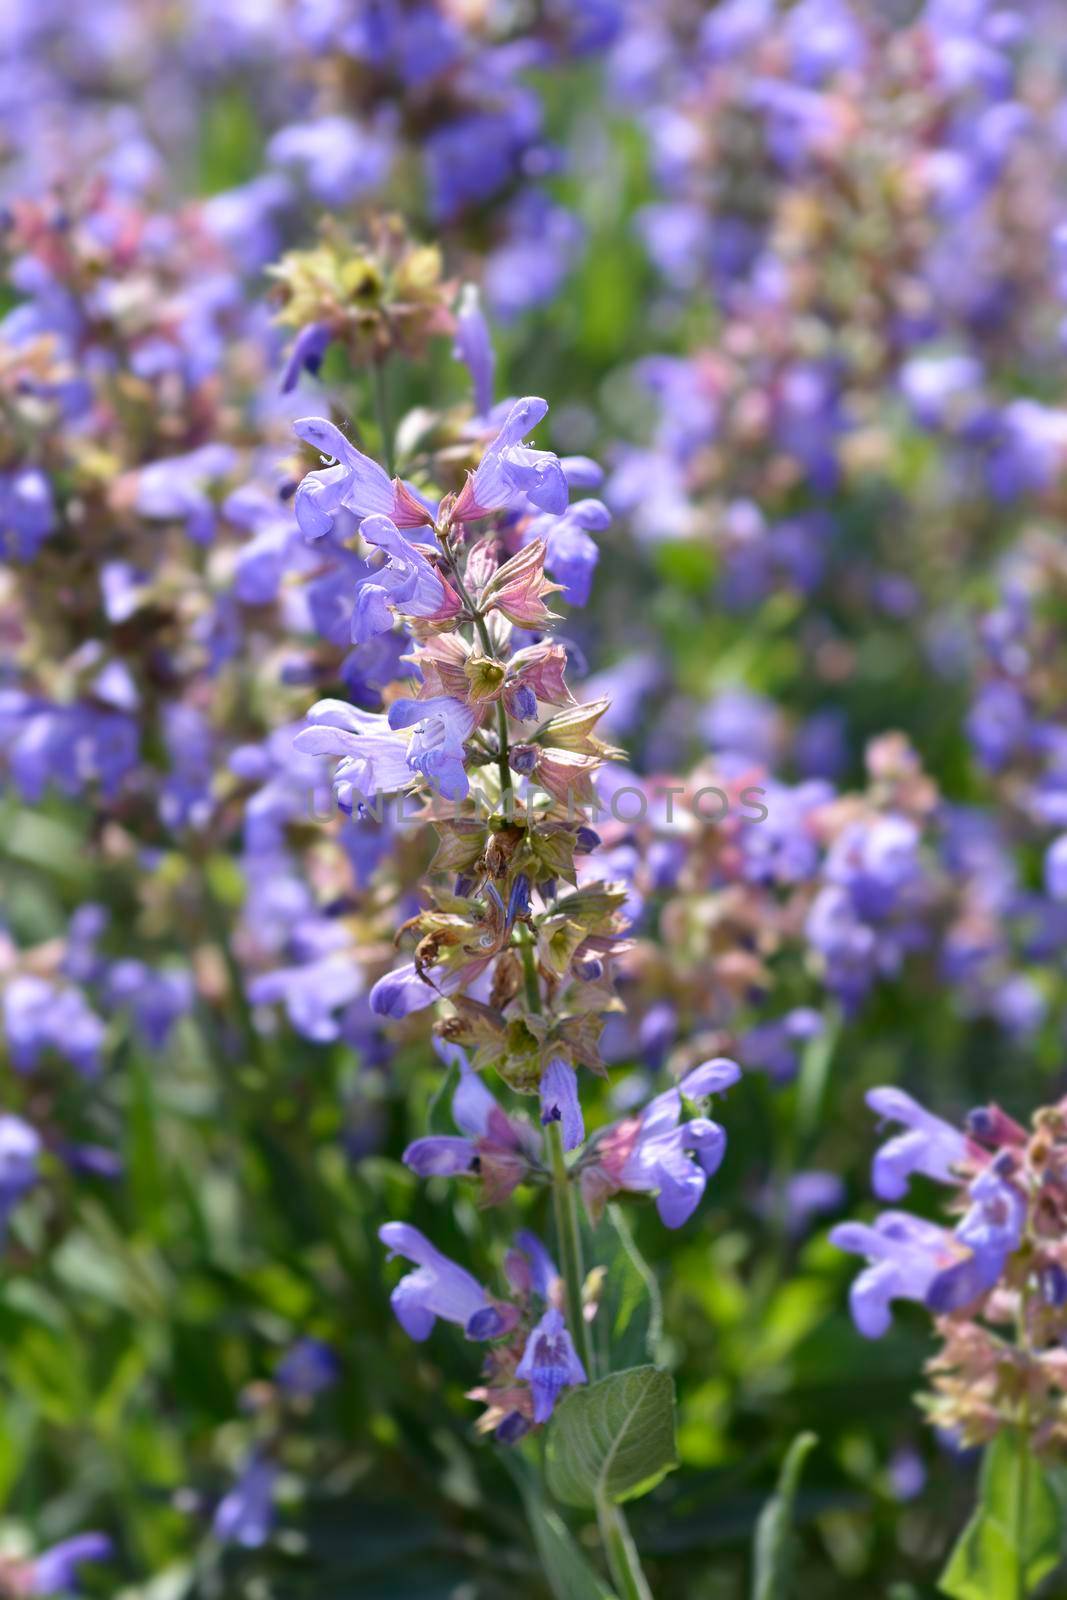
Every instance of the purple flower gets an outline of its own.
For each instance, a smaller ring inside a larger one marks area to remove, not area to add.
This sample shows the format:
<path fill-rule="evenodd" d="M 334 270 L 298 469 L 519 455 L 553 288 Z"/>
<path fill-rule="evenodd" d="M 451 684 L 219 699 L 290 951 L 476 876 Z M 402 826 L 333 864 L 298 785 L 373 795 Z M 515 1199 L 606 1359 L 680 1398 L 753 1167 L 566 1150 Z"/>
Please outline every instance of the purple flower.
<path fill-rule="evenodd" d="M 979 1174 L 968 1187 L 971 1206 L 954 1230 L 954 1237 L 970 1251 L 969 1255 L 942 1270 L 929 1286 L 926 1303 L 937 1315 L 961 1309 L 992 1288 L 1000 1277 L 1008 1258 L 1021 1244 L 1026 1218 L 1025 1196 L 1012 1184 L 1000 1176 L 995 1164 Z"/>
<path fill-rule="evenodd" d="M 543 1070 L 540 1086 L 541 1122 L 546 1125 L 552 1122 L 560 1122 L 564 1150 L 572 1150 L 581 1145 L 585 1137 L 584 1122 L 579 1099 L 576 1073 L 573 1065 L 561 1058 L 553 1058 Z"/>
<path fill-rule="evenodd" d="M 484 286 L 489 303 L 500 318 L 513 319 L 533 307 L 547 303 L 556 295 L 583 239 L 583 226 L 571 212 L 551 199 L 543 190 L 527 189 L 519 193 L 503 215 L 503 239 L 489 252 L 484 265 Z"/>
<path fill-rule="evenodd" d="M 463 1137 L 446 1135 L 427 1135 L 409 1144 L 403 1153 L 402 1160 L 418 1177 L 443 1176 L 456 1176 L 474 1171 L 479 1155 L 474 1141 Z"/>
<path fill-rule="evenodd" d="M 1053 842 L 1046 853 L 1044 866 L 1045 888 L 1050 898 L 1058 902 L 1067 902 L 1067 834 L 1063 834 Z"/>
<path fill-rule="evenodd" d="M 217 1507 L 213 1521 L 213 1532 L 221 1542 L 251 1549 L 261 1547 L 270 1536 L 275 1516 L 273 1498 L 278 1469 L 274 1462 L 254 1453 L 247 1461 L 234 1485 Z"/>
<path fill-rule="evenodd" d="M 1000 771 L 1015 755 L 1025 753 L 1032 745 L 1034 738 L 1033 718 L 1024 695 L 1015 684 L 993 681 L 981 689 L 966 719 L 967 733 L 982 763 L 992 771 Z"/>
<path fill-rule="evenodd" d="M 994 1288 L 1007 1262 L 1022 1242 L 1027 1212 L 1026 1196 L 1011 1181 L 1012 1156 L 1010 1152 L 992 1159 L 963 1190 L 970 1205 L 953 1232 L 904 1213 L 886 1211 L 871 1227 L 856 1223 L 843 1224 L 831 1231 L 830 1240 L 840 1248 L 864 1255 L 870 1264 L 853 1285 L 850 1302 L 857 1327 L 866 1337 L 879 1338 L 889 1326 L 889 1305 L 894 1298 L 921 1299 L 936 1316 L 963 1310 Z M 889 1142 L 875 1160 L 875 1186 L 877 1193 L 894 1198 L 904 1192 L 909 1174 L 917 1170 L 961 1188 L 963 1180 L 951 1170 L 969 1154 L 964 1136 L 922 1108 L 901 1090 L 873 1090 L 867 1099 L 876 1110 L 906 1124 L 910 1132 Z"/>
<path fill-rule="evenodd" d="M 346 943 L 344 948 L 331 950 L 300 965 L 279 968 L 250 979 L 247 985 L 248 999 L 254 1005 L 283 1004 L 292 1025 L 302 1037 L 318 1043 L 329 1043 L 341 1036 L 345 1012 L 364 990 L 364 973 Z M 344 937 L 342 930 L 334 928 L 334 932 Z"/>
<path fill-rule="evenodd" d="M 413 962 L 408 962 L 386 974 L 375 983 L 370 992 L 370 1006 L 374 1014 L 397 1020 L 432 1004 L 441 997 L 439 992 L 420 975 Z"/>
<path fill-rule="evenodd" d="M 385 553 L 386 564 L 358 584 L 352 620 L 352 638 L 355 643 L 365 643 L 393 626 L 392 609 L 408 617 L 440 619 L 458 614 L 461 608 L 459 598 L 419 548 L 408 542 L 388 515 L 371 515 L 361 523 L 360 532 L 365 541 Z"/>
<path fill-rule="evenodd" d="M 170 521 L 184 521 L 188 536 L 199 544 L 209 543 L 213 536 L 216 522 L 216 509 L 208 487 L 213 482 L 225 478 L 236 463 L 236 452 L 227 445 L 207 444 L 194 451 L 155 462 L 143 467 L 138 474 L 135 503 L 137 511 L 145 517 Z"/>
<path fill-rule="evenodd" d="M 408 761 L 408 740 L 403 734 L 393 731 L 384 715 L 366 712 L 337 699 L 325 699 L 314 704 L 307 714 L 309 726 L 300 731 L 292 741 L 292 749 L 305 756 L 335 755 L 343 758 L 334 775 L 334 787 L 343 798 L 355 793 L 366 800 L 404 790 L 412 783 L 413 773 Z"/>
<path fill-rule="evenodd" d="M 457 1064 L 460 1076 L 451 1103 L 452 1119 L 465 1137 L 432 1134 L 413 1141 L 403 1153 L 403 1162 L 420 1176 L 455 1176 L 478 1170 L 486 1187 L 486 1197 L 505 1197 L 522 1177 L 530 1159 L 540 1155 L 541 1138 L 527 1121 L 509 1118 L 470 1063 L 463 1048 L 434 1040 L 436 1052 L 448 1065 Z"/>
<path fill-rule="evenodd" d="M 867 922 L 886 918 L 895 910 L 903 893 L 920 878 L 919 846 L 920 838 L 918 827 L 909 818 L 889 815 L 851 825 L 835 840 L 828 856 L 825 869 L 828 881 L 846 886 L 857 915 Z"/>
<path fill-rule="evenodd" d="M 178 1019 L 190 1013 L 195 1001 L 195 990 L 191 973 L 185 970 L 157 971 L 132 957 L 112 964 L 106 980 L 107 1001 L 113 1006 L 128 1005 L 138 1032 L 153 1051 L 162 1049 Z"/>
<path fill-rule="evenodd" d="M 38 1179 L 38 1161 L 41 1150 L 41 1140 L 35 1129 L 18 1116 L 3 1112 L 0 1116 L 0 1228 L 4 1225 L 13 1208 Z"/>
<path fill-rule="evenodd" d="M 888 1473 L 891 1492 L 896 1500 L 906 1503 L 915 1499 L 922 1493 L 927 1481 L 926 1467 L 920 1454 L 912 1446 L 902 1445 L 895 1450 L 888 1463 Z"/>
<path fill-rule="evenodd" d="M 738 1051 L 747 1067 L 765 1070 L 778 1083 L 788 1082 L 796 1075 L 799 1065 L 797 1045 L 819 1035 L 823 1028 L 823 1019 L 819 1013 L 810 1008 L 797 1008 L 781 1017 L 756 1026 L 746 1031 L 739 1042 Z"/>
<path fill-rule="evenodd" d="M 703 1116 L 682 1122 L 683 1100 L 698 1101 L 729 1088 L 740 1079 L 740 1067 L 728 1058 L 714 1058 L 693 1069 L 677 1086 L 655 1097 L 637 1118 L 624 1121 L 602 1134 L 597 1143 L 597 1165 L 591 1168 L 584 1184 L 589 1197 L 621 1190 L 655 1194 L 658 1213 L 665 1227 L 681 1227 L 693 1214 L 703 1195 L 707 1180 L 717 1172 L 726 1150 L 726 1133 L 719 1124 Z"/>
<path fill-rule="evenodd" d="M 393 145 L 387 129 L 366 129 L 352 119 L 341 115 L 327 115 L 308 122 L 291 124 L 275 134 L 267 148 L 268 161 L 280 167 L 294 167 L 301 170 L 312 195 L 327 206 L 343 206 L 381 185 L 388 175 Z"/>
<path fill-rule="evenodd" d="M 638 1032 L 638 1045 L 647 1065 L 654 1072 L 661 1067 L 669 1049 L 677 1038 L 679 1022 L 677 1008 L 672 1002 L 661 1001 L 651 1005 L 641 1020 Z"/>
<path fill-rule="evenodd" d="M 776 704 L 766 696 L 754 693 L 738 684 L 723 688 L 714 695 L 700 719 L 700 730 L 714 751 L 738 754 L 762 765 L 772 765 L 782 745 L 782 713 Z"/>
<path fill-rule="evenodd" d="M 587 1374 L 575 1350 L 561 1312 L 553 1307 L 547 1310 L 537 1325 L 531 1330 L 521 1359 L 516 1369 L 516 1377 L 529 1382 L 533 1397 L 533 1415 L 535 1423 L 545 1423 L 551 1415 L 556 1401 L 563 1388 L 587 1382 Z"/>
<path fill-rule="evenodd" d="M 345 509 L 359 520 L 374 515 L 390 518 L 396 514 L 396 490 L 384 468 L 354 448 L 336 426 L 325 419 L 305 418 L 293 423 L 294 433 L 336 463 L 322 470 L 308 472 L 297 488 L 294 504 L 296 518 L 305 537 L 314 539 L 329 533 L 339 512 Z"/>
<path fill-rule="evenodd" d="M 8 473 L 0 473 L 0 556 L 25 562 L 32 561 L 43 541 L 56 529 L 58 521 L 50 482 L 43 472 L 34 467 L 24 467 Z"/>
<path fill-rule="evenodd" d="M 748 50 L 767 33 L 773 24 L 774 10 L 773 0 L 723 0 L 703 20 L 701 28 L 701 43 L 710 60 L 717 62 L 726 61 Z"/>
<path fill-rule="evenodd" d="M 852 11 L 840 0 L 802 0 L 788 14 L 784 29 L 795 73 L 805 83 L 820 83 L 835 72 L 861 67 L 866 50 L 865 43 Z"/>
<path fill-rule="evenodd" d="M 840 1207 L 845 1195 L 845 1185 L 841 1178 L 831 1172 L 814 1169 L 796 1172 L 786 1184 L 786 1224 L 790 1233 L 795 1236 L 803 1235 L 815 1217 Z"/>
<path fill-rule="evenodd" d="M 1005 405 L 1000 415 L 1000 436 L 988 464 L 988 479 L 991 492 L 1000 501 L 1009 501 L 1031 492 L 1039 492 L 1049 487 L 1062 470 L 1067 454 L 1067 412 L 1047 406 L 1031 398 L 1017 398 Z"/>
<path fill-rule="evenodd" d="M 735 1085 L 741 1079 L 741 1070 L 737 1063 L 726 1057 L 714 1057 L 700 1064 L 683 1077 L 678 1086 L 678 1092 L 688 1101 L 698 1101 L 722 1092 Z"/>
<path fill-rule="evenodd" d="M 54 1596 L 76 1593 L 78 1587 L 78 1568 L 85 1562 L 103 1562 L 110 1558 L 113 1548 L 111 1539 L 101 1533 L 90 1532 L 73 1537 L 56 1545 L 36 1558 L 31 1565 L 31 1595 Z"/>
<path fill-rule="evenodd" d="M 109 925 L 110 915 L 106 907 L 95 902 L 85 902 L 74 910 L 68 924 L 63 965 L 63 972 L 75 982 L 84 983 L 98 979 L 104 969 L 104 958 L 98 953 L 97 945 Z"/>
<path fill-rule="evenodd" d="M 547 1301 L 560 1277 L 558 1268 L 540 1239 L 529 1230 L 522 1229 L 515 1234 L 515 1251 L 509 1254 L 508 1262 L 509 1278 L 519 1292 L 527 1293 L 531 1290 Z"/>
<path fill-rule="evenodd" d="M 546 546 L 545 568 L 561 584 L 565 601 L 570 605 L 584 606 L 589 600 L 593 575 L 599 559 L 599 548 L 589 533 L 603 531 L 610 525 L 611 517 L 607 507 L 598 499 L 584 499 L 573 504 L 560 516 L 544 515 L 534 518 L 523 530 L 521 541 L 523 546 L 538 538 L 544 539 Z"/>
<path fill-rule="evenodd" d="M 420 773 L 445 798 L 455 800 L 464 799 L 469 791 L 469 782 L 464 763 L 464 746 L 475 725 L 476 713 L 472 708 L 446 695 L 420 700 L 406 698 L 395 700 L 389 708 L 388 721 L 392 729 L 411 730 L 407 750 L 407 765 Z"/>
<path fill-rule="evenodd" d="M 415 1265 L 416 1270 L 404 1276 L 392 1291 L 390 1302 L 395 1315 L 408 1336 L 419 1343 L 427 1338 L 438 1318 L 462 1327 L 470 1338 L 491 1338 L 499 1336 L 501 1319 L 482 1286 L 467 1272 L 435 1249 L 420 1231 L 405 1223 L 391 1221 L 380 1228 L 379 1237 L 393 1256 L 400 1255 Z"/>
<path fill-rule="evenodd" d="M 942 427 L 954 401 L 977 394 L 983 376 L 982 365 L 973 356 L 949 353 L 916 354 L 904 363 L 900 372 L 900 387 L 917 420 L 926 428 Z"/>
<path fill-rule="evenodd" d="M 558 458 L 553 453 L 525 446 L 523 439 L 546 415 L 549 406 L 543 399 L 527 396 L 513 404 L 500 431 L 487 448 L 477 469 L 469 478 L 455 505 L 453 515 L 457 521 L 473 521 L 499 510 L 526 510 L 533 508 L 559 515 L 567 508 L 569 493 L 567 481 Z"/>
<path fill-rule="evenodd" d="M 143 602 L 148 588 L 148 581 L 143 573 L 127 561 L 113 560 L 102 564 L 99 570 L 101 593 L 105 615 L 112 624 L 121 624 L 134 615 Z"/>
<path fill-rule="evenodd" d="M 424 155 L 434 217 L 439 222 L 450 222 L 469 206 L 489 199 L 511 181 L 517 171 L 520 158 L 537 131 L 538 109 L 537 99 L 511 81 L 507 86 L 506 109 L 466 114 L 434 129 L 424 140 Z"/>
<path fill-rule="evenodd" d="M 97 782 L 105 796 L 112 798 L 138 761 L 138 734 L 136 724 L 129 718 L 84 705 L 54 706 L 25 697 L 21 706 L 14 707 L 10 725 L 4 729 L 12 778 L 23 799 L 32 804 L 41 798 L 50 783 L 66 794 L 75 795 Z"/>
<path fill-rule="evenodd" d="M 466 284 L 462 289 L 457 310 L 454 357 L 466 365 L 471 377 L 476 415 L 480 417 L 487 415 L 492 407 L 495 356 L 487 322 L 481 308 L 478 290 L 474 284 Z"/>
<path fill-rule="evenodd" d="M 850 1291 L 850 1306 L 857 1329 L 865 1338 L 881 1338 L 890 1328 L 892 1300 L 904 1298 L 924 1302 L 931 1284 L 946 1265 L 957 1259 L 951 1235 L 943 1228 L 904 1212 L 884 1212 L 872 1226 L 854 1222 L 840 1224 L 830 1231 L 830 1241 L 840 1249 L 864 1256 L 870 1264 L 855 1280 Z"/>
<path fill-rule="evenodd" d="M 315 1338 L 307 1337 L 300 1339 L 292 1346 L 276 1369 L 275 1378 L 280 1388 L 291 1396 L 311 1398 L 329 1389 L 337 1382 L 340 1372 L 340 1365 L 337 1355 L 329 1345 Z"/>
<path fill-rule="evenodd" d="M 42 1055 L 50 1049 L 70 1061 L 77 1070 L 87 1076 L 94 1076 L 100 1069 L 100 1056 L 105 1034 L 105 1025 L 91 1009 L 81 993 L 73 988 L 59 989 L 45 979 L 29 974 L 15 976 L 7 985 L 3 994 L 3 1021 L 12 1063 L 16 1071 L 25 1073 L 35 1070 Z"/>
<path fill-rule="evenodd" d="M 301 329 L 292 344 L 283 374 L 281 388 L 283 393 L 289 393 L 295 388 L 302 372 L 306 371 L 313 376 L 317 374 L 333 337 L 329 324 L 313 322 Z"/>
<path fill-rule="evenodd" d="M 955 1182 L 954 1170 L 967 1156 L 967 1141 L 965 1135 L 942 1119 L 927 1111 L 904 1091 L 893 1087 L 872 1089 L 866 1096 L 867 1103 L 879 1116 L 903 1124 L 908 1131 L 889 1140 L 876 1154 L 872 1168 L 872 1184 L 876 1195 L 883 1200 L 899 1200 L 907 1193 L 909 1176 L 917 1172 L 946 1184 Z"/>
<path fill-rule="evenodd" d="M 792 787 L 775 783 L 766 785 L 763 799 L 768 815 L 760 825 L 744 828 L 741 837 L 745 878 L 757 883 L 790 885 L 804 882 L 814 875 L 819 861 L 820 851 L 812 814 L 830 798 L 832 792 L 828 785 L 814 781 Z"/>

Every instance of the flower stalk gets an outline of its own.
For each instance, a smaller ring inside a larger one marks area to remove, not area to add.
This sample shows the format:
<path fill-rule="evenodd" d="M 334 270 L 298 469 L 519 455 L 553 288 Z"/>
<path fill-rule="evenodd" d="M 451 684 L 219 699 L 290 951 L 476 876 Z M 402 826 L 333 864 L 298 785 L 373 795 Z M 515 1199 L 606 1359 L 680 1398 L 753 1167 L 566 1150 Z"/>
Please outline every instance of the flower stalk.
<path fill-rule="evenodd" d="M 577 702 L 565 680 L 566 652 L 548 633 L 556 616 L 544 602 L 561 587 L 546 574 L 553 539 L 572 514 L 566 462 L 525 442 L 548 408 L 535 396 L 508 402 L 475 422 L 477 464 L 454 484 L 457 442 L 437 462 L 443 482 L 406 483 L 394 475 L 393 435 L 382 366 L 376 363 L 373 383 L 385 468 L 363 455 L 326 419 L 303 419 L 296 431 L 334 463 L 307 475 L 296 491 L 296 517 L 308 539 L 329 537 L 341 512 L 376 556 L 356 585 L 351 635 L 357 648 L 401 629 L 417 681 L 385 692 L 386 713 L 371 714 L 340 700 L 320 700 L 295 742 L 301 755 L 341 757 L 332 779 L 343 810 L 356 816 L 381 792 L 404 791 L 418 796 L 440 842 L 425 883 L 425 905 L 399 931 L 414 942 L 411 960 L 379 980 L 370 995 L 372 1013 L 395 1020 L 433 1009 L 437 1052 L 456 1074 L 451 1108 L 457 1134 L 430 1133 L 410 1144 L 403 1159 L 420 1177 L 473 1178 L 485 1204 L 504 1204 L 520 1184 L 551 1185 L 558 1266 L 537 1236 L 522 1228 L 503 1264 L 506 1293 L 485 1285 L 407 1222 L 388 1222 L 379 1233 L 389 1251 L 412 1266 L 391 1291 L 392 1310 L 413 1340 L 427 1339 L 440 1319 L 483 1347 L 482 1381 L 470 1393 L 486 1407 L 479 1426 L 504 1447 L 549 1424 L 561 1394 L 596 1379 L 579 1205 L 596 1221 L 607 1195 L 651 1192 L 668 1227 L 688 1219 L 722 1157 L 725 1133 L 696 1109 L 738 1076 L 733 1062 L 705 1062 L 634 1117 L 587 1138 L 581 1088 L 585 1073 L 608 1076 L 598 1043 L 608 1012 L 620 1009 L 613 988 L 613 963 L 628 948 L 627 889 L 598 872 L 599 835 L 582 821 L 602 762 L 620 754 L 593 732 L 609 701 Z M 607 1560 L 622 1600 L 650 1600 L 624 1514 L 607 1499 L 596 1507 Z M 536 1119 L 512 1113 L 485 1084 L 491 1070 L 513 1096 L 536 1099 Z M 596 544 L 567 536 L 569 595 L 588 586 L 575 580 L 574 559 L 595 565 Z M 606 507 L 579 501 L 584 525 L 607 526 Z M 588 487 L 593 464 L 577 457 L 574 470 Z"/>

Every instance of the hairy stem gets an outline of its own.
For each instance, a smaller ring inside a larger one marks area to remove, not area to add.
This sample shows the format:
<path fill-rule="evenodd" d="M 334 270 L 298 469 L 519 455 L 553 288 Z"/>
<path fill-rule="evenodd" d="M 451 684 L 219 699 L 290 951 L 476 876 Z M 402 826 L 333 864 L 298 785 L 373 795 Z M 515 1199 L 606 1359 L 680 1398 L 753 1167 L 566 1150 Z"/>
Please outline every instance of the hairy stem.
<path fill-rule="evenodd" d="M 588 1328 L 583 1313 L 582 1289 L 584 1282 L 581 1236 L 576 1194 L 566 1162 L 560 1123 L 552 1122 L 545 1128 L 551 1167 L 553 1203 L 559 1254 L 565 1293 L 567 1323 L 578 1355 L 590 1380 L 594 1377 Z M 520 939 L 527 1003 L 531 1011 L 537 1013 L 542 1009 L 533 945 L 527 930 L 521 929 Z"/>
<path fill-rule="evenodd" d="M 598 1497 L 597 1507 L 598 1525 L 610 1572 L 620 1600 L 654 1600 L 641 1566 L 637 1551 L 621 1508 Z"/>

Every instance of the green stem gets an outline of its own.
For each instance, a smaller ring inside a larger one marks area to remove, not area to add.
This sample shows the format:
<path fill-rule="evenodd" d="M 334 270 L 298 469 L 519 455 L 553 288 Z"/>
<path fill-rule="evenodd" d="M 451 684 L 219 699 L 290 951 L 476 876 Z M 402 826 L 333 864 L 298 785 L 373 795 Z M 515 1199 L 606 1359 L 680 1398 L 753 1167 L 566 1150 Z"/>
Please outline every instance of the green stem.
<path fill-rule="evenodd" d="M 381 438 L 381 445 L 386 471 L 391 478 L 395 476 L 395 448 L 393 422 L 389 403 L 387 379 L 385 362 L 375 361 L 372 365 L 372 382 L 375 414 Z"/>
<path fill-rule="evenodd" d="M 499 740 L 499 769 L 502 799 L 505 817 L 510 820 L 510 799 L 512 792 L 512 782 L 509 757 L 509 738 L 507 714 L 502 698 L 497 703 L 498 734 Z"/>
<path fill-rule="evenodd" d="M 582 1295 L 584 1276 L 581 1239 L 575 1192 L 565 1158 L 560 1123 L 555 1122 L 547 1124 L 546 1133 L 551 1166 L 553 1202 L 558 1246 L 565 1295 L 567 1322 L 576 1350 L 590 1380 L 594 1377 L 588 1327 L 584 1315 Z"/>
<path fill-rule="evenodd" d="M 567 1323 L 578 1355 L 590 1380 L 595 1376 L 588 1327 L 584 1316 L 582 1294 L 585 1274 L 576 1193 L 566 1161 L 560 1123 L 552 1122 L 545 1128 L 551 1167 L 553 1202 L 557 1238 L 565 1295 Z M 531 1012 L 539 1013 L 542 1008 L 533 945 L 527 930 L 522 928 L 519 934 L 527 1003 Z"/>
<path fill-rule="evenodd" d="M 532 1013 L 538 1014 L 542 1011 L 540 990 L 536 966 L 534 947 L 529 930 L 520 924 L 518 935 L 523 967 L 525 991 L 527 1004 Z"/>
<path fill-rule="evenodd" d="M 621 1600 L 653 1600 L 652 1593 L 641 1567 L 639 1557 L 623 1513 L 620 1507 L 598 1498 L 597 1507 L 598 1525 L 612 1579 Z"/>
<path fill-rule="evenodd" d="M 550 1123 L 545 1130 L 551 1166 L 553 1203 L 558 1249 L 563 1280 L 567 1323 L 576 1351 L 591 1382 L 596 1377 L 592 1347 L 583 1307 L 584 1267 L 577 1197 L 565 1156 L 560 1123 Z M 619 1507 L 606 1503 L 598 1504 L 598 1520 L 608 1565 L 621 1600 L 653 1600 L 624 1515 Z M 542 1009 L 534 946 L 528 930 L 520 926 L 519 937 L 527 1005 L 532 1013 L 540 1013 Z M 497 704 L 501 797 L 506 810 L 513 789 L 509 758 L 508 716 L 502 698 Z M 491 657 L 494 653 L 484 618 L 477 613 L 454 556 L 449 552 L 449 564 L 459 595 L 471 615 L 483 652 Z"/>
<path fill-rule="evenodd" d="M 576 1197 L 563 1146 L 561 1125 L 557 1122 L 547 1124 L 546 1135 L 551 1167 L 554 1215 L 565 1295 L 567 1322 L 579 1357 L 591 1381 L 593 1375 L 590 1341 L 583 1310 L 582 1291 L 584 1283 L 581 1236 Z M 539 1013 L 542 1008 L 533 945 L 526 929 L 520 929 L 520 939 L 527 1003 L 531 1012 Z"/>

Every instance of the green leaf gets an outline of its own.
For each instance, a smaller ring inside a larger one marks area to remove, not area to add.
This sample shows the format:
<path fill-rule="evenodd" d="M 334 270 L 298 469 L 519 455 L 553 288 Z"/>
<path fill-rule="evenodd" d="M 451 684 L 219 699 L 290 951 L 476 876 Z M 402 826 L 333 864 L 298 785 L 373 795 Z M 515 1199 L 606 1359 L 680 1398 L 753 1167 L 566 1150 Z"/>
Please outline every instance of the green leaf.
<path fill-rule="evenodd" d="M 662 1302 L 655 1275 L 638 1250 L 625 1215 L 619 1207 L 609 1206 L 604 1220 L 593 1238 L 591 1257 L 607 1267 L 593 1330 L 604 1348 L 606 1370 L 617 1370 L 651 1361 L 655 1363 L 662 1361 Z"/>
<path fill-rule="evenodd" d="M 1062 1526 L 1058 1500 L 1049 1479 L 1030 1452 L 1025 1432 L 1001 1433 L 986 1449 L 981 1470 L 976 1508 L 954 1549 L 940 1581 L 940 1590 L 954 1600 L 1023 1600 L 1058 1566 L 1062 1552 Z"/>
<path fill-rule="evenodd" d="M 670 1374 L 659 1367 L 644 1365 L 611 1375 L 591 1385 L 573 1389 L 558 1406 L 548 1430 L 546 1449 L 547 1482 L 553 1495 L 564 1504 L 594 1508 L 600 1500 L 616 1503 L 645 1494 L 678 1464 L 674 1432 L 674 1385 Z"/>
<path fill-rule="evenodd" d="M 808 1139 L 819 1126 L 833 1059 L 842 1034 L 843 1018 L 838 1006 L 830 1006 L 825 1010 L 823 1027 L 806 1045 L 802 1055 L 797 1087 L 796 1119 L 798 1135 L 802 1140 Z"/>
<path fill-rule="evenodd" d="M 776 1492 L 761 1511 L 757 1524 L 754 1545 L 754 1565 L 753 1600 L 785 1600 L 792 1591 L 791 1579 L 796 1569 L 793 1553 L 793 1509 L 804 1461 L 817 1443 L 816 1435 L 805 1431 L 794 1439 L 787 1453 L 780 1472 Z"/>
<path fill-rule="evenodd" d="M 616 1600 L 614 1593 L 608 1588 L 588 1562 L 558 1512 L 546 1505 L 534 1475 L 513 1458 L 508 1461 L 521 1491 L 527 1518 L 546 1580 L 556 1600 Z"/>

